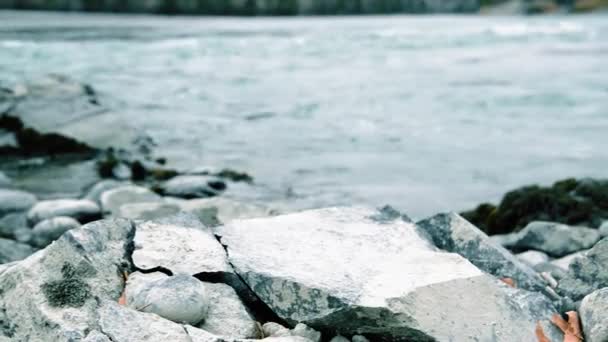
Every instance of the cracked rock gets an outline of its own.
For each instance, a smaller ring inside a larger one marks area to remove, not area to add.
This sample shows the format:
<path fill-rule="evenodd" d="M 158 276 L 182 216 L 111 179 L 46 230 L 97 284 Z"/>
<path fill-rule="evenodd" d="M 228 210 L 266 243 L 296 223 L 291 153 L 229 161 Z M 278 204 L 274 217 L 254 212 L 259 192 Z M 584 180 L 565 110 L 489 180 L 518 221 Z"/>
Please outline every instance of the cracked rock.
<path fill-rule="evenodd" d="M 217 229 L 223 244 L 227 246 L 229 258 L 236 271 L 262 300 L 279 316 L 291 324 L 303 323 L 330 336 L 340 333 L 348 335 L 362 334 L 371 339 L 409 339 L 418 341 L 478 339 L 500 341 L 530 341 L 535 339 L 536 321 L 542 321 L 550 338 L 559 338 L 559 333 L 546 322 L 555 312 L 550 302 L 540 294 L 510 288 L 491 276 L 484 273 L 460 255 L 441 251 L 431 244 L 416 226 L 400 219 L 382 222 L 373 219 L 378 211 L 364 208 L 328 208 L 274 217 L 234 221 Z"/>
<path fill-rule="evenodd" d="M 82 223 L 86 223 L 101 218 L 101 211 L 98 205 L 93 202 L 88 200 L 72 199 L 59 199 L 57 200 L 49 200 L 39 202 L 32 207 L 27 214 L 27 218 L 30 225 L 33 226 L 42 221 L 48 219 L 55 217 L 62 216 L 72 217 Z"/>

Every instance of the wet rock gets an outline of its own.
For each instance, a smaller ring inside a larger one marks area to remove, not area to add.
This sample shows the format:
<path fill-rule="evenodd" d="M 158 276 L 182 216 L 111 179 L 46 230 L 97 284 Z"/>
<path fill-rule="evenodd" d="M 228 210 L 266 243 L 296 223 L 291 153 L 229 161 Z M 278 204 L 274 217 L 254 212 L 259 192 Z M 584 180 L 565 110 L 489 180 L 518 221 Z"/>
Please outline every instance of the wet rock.
<path fill-rule="evenodd" d="M 601 237 L 603 238 L 607 236 L 608 236 L 608 220 L 604 220 L 602 224 L 598 229 L 598 233 L 599 232 Z"/>
<path fill-rule="evenodd" d="M 161 202 L 149 202 L 145 203 L 128 203 L 121 206 L 116 217 L 130 218 L 128 219 L 152 220 L 177 214 L 181 209 L 177 206 L 172 204 Z"/>
<path fill-rule="evenodd" d="M 194 198 L 202 198 L 215 196 L 226 190 L 226 184 L 217 178 L 207 176 L 185 175 L 181 175 L 172 178 L 164 183 L 160 188 L 160 191 L 163 195 L 189 199 Z"/>
<path fill-rule="evenodd" d="M 6 322 L 9 327 L 12 339 L 16 341 L 48 341 L 50 336 L 56 341 L 83 340 L 93 329 L 103 331 L 95 328 L 99 318 L 98 301 L 117 301 L 123 289 L 122 271 L 128 262 L 126 253 L 133 230 L 131 223 L 125 220 L 108 220 L 95 222 L 67 232 L 53 244 L 14 265 L 0 275 L 0 289 L 2 296 L 0 303 L 0 321 Z"/>
<path fill-rule="evenodd" d="M 365 337 L 361 335 L 354 335 L 351 340 L 353 341 L 351 342 L 369 342 L 369 340 Z"/>
<path fill-rule="evenodd" d="M 0 172 L 0 188 L 7 188 L 11 186 L 12 185 L 12 181 L 11 180 L 6 174 L 1 171 Z"/>
<path fill-rule="evenodd" d="M 576 252 L 557 259 L 551 261 L 552 264 L 566 271 L 568 270 L 571 263 L 578 258 L 579 258 L 585 255 L 588 251 L 589 250 L 584 250 L 582 251 Z"/>
<path fill-rule="evenodd" d="M 219 283 L 218 284 L 204 283 L 209 299 L 209 309 L 207 317 L 198 327 L 215 335 L 225 338 L 232 338 L 237 339 L 250 338 L 255 339 L 259 337 L 257 324 L 239 298 L 234 289 L 227 285 Z"/>
<path fill-rule="evenodd" d="M 596 291 L 585 297 L 582 302 L 579 310 L 585 338 L 585 341 L 592 342 L 603 342 L 608 341 L 608 315 L 605 313 L 608 313 L 608 287 Z"/>
<path fill-rule="evenodd" d="M 534 267 L 542 263 L 546 263 L 550 261 L 550 259 L 548 255 L 542 252 L 530 250 L 522 253 L 516 254 L 516 257 L 527 264 L 532 267 Z"/>
<path fill-rule="evenodd" d="M 24 259 L 33 253 L 34 253 L 34 249 L 31 246 L 24 244 L 11 240 L 0 238 L 0 264 L 16 261 Z"/>
<path fill-rule="evenodd" d="M 100 199 L 101 205 L 103 212 L 117 216 L 121 206 L 130 203 L 145 203 L 161 201 L 162 198 L 157 194 L 143 187 L 132 185 L 128 185 L 109 190 L 102 193 Z"/>
<path fill-rule="evenodd" d="M 101 211 L 98 205 L 91 201 L 79 199 L 60 199 L 56 200 L 50 200 L 38 202 L 28 211 L 27 218 L 29 224 L 33 226 L 44 220 L 60 216 L 65 216 L 73 218 L 82 223 L 86 223 L 101 218 Z"/>
<path fill-rule="evenodd" d="M 0 216 L 3 216 L 9 213 L 27 210 L 35 204 L 37 200 L 36 196 L 30 193 L 22 191 L 16 190 L 0 189 Z"/>
<path fill-rule="evenodd" d="M 25 212 L 14 212 L 0 217 L 0 238 L 16 239 L 15 232 L 19 229 L 23 227 L 27 227 L 27 221 Z"/>
<path fill-rule="evenodd" d="M 146 270 L 161 267 L 174 273 L 187 273 L 192 275 L 204 272 L 233 272 L 228 262 L 225 251 L 213 234 L 209 231 L 194 217 L 181 215 L 156 222 L 146 222 L 138 224 L 134 240 L 135 248 L 133 255 L 133 262 L 140 269 Z"/>
<path fill-rule="evenodd" d="M 582 299 L 587 295 L 594 291 L 608 286 L 608 238 L 604 238 L 586 253 L 582 257 L 574 259 L 571 263 L 568 270 L 568 275 L 559 282 L 558 291 L 562 295 L 570 297 L 573 301 L 578 301 Z"/>
<path fill-rule="evenodd" d="M 590 248 L 600 239 L 598 231 L 590 228 L 569 226 L 553 222 L 535 221 L 527 225 L 518 235 L 518 240 L 514 243 L 512 248 L 518 250 L 526 250 L 531 249 L 541 251 L 555 257 L 561 257 L 579 251 Z"/>
<path fill-rule="evenodd" d="M 261 205 L 240 202 L 222 197 L 185 200 L 174 198 L 167 198 L 168 202 L 179 206 L 180 210 L 191 213 L 198 217 L 206 226 L 216 226 L 223 223 L 228 223 L 236 219 L 240 219 L 260 217 L 265 217 L 273 214 L 272 210 Z"/>
<path fill-rule="evenodd" d="M 329 341 L 332 342 L 352 342 L 349 339 L 343 336 L 339 335 L 338 335 L 334 337 Z"/>
<path fill-rule="evenodd" d="M 207 316 L 210 300 L 203 283 L 187 274 L 177 274 L 173 276 L 158 277 L 134 288 L 127 288 L 127 292 L 129 296 L 127 304 L 132 307 L 140 311 L 154 313 L 164 318 L 177 323 L 182 323 L 194 325 L 204 320 Z"/>
<path fill-rule="evenodd" d="M 101 206 L 101 196 L 103 192 L 120 187 L 127 185 L 123 182 L 121 182 L 114 180 L 109 179 L 100 181 L 93 186 L 86 194 L 84 198 L 92 201 Z"/>
<path fill-rule="evenodd" d="M 279 316 L 291 324 L 304 323 L 328 336 L 334 336 L 339 332 L 345 334 L 364 334 L 370 338 L 399 339 L 423 341 L 440 340 L 493 339 L 497 341 L 534 340 L 536 322 L 550 317 L 555 312 L 548 300 L 541 295 L 508 287 L 493 277 L 484 273 L 460 255 L 440 251 L 427 240 L 416 226 L 400 219 L 382 223 L 371 219 L 378 211 L 361 208 L 328 208 L 275 217 L 234 221 L 217 229 L 223 244 L 227 246 L 229 258 L 236 271 L 256 294 Z M 558 337 L 548 323 L 545 329 L 553 337 Z"/>
<path fill-rule="evenodd" d="M 419 222 L 416 225 L 429 236 L 434 245 L 449 252 L 458 253 L 482 270 L 500 278 L 512 278 L 519 287 L 530 290 L 542 290 L 545 286 L 542 280 L 532 268 L 518 259 L 506 249 L 490 240 L 488 236 L 459 215 L 454 213 L 440 214 Z"/>
<path fill-rule="evenodd" d="M 80 227 L 80 223 L 74 219 L 70 217 L 59 216 L 39 222 L 32 230 L 32 234 L 30 243 L 34 246 L 40 248 L 45 247 L 60 237 L 64 233 L 69 230 Z"/>
<path fill-rule="evenodd" d="M 489 234 L 502 234 L 520 230 L 529 223 L 535 221 L 546 221 L 557 222 L 572 225 L 580 225 L 596 227 L 600 224 L 601 219 L 608 216 L 608 180 L 580 179 L 571 179 L 560 180 L 550 187 L 526 186 L 507 193 L 503 198 L 500 204 L 496 207 L 490 204 L 484 204 L 473 210 L 462 213 L 465 218 Z"/>

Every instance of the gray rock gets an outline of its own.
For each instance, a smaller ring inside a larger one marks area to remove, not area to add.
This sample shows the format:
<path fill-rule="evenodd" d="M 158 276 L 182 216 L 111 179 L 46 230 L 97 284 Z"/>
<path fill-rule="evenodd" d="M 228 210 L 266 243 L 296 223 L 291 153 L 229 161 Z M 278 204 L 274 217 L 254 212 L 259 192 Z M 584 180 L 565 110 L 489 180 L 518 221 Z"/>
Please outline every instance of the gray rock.
<path fill-rule="evenodd" d="M 103 192 L 120 187 L 126 185 L 125 183 L 114 180 L 108 179 L 110 180 L 104 180 L 100 181 L 94 185 L 88 191 L 84 197 L 84 199 L 87 199 L 97 203 L 99 205 L 101 205 L 101 201 L 100 199 Z"/>
<path fill-rule="evenodd" d="M 317 330 L 345 334 L 363 334 L 371 338 L 426 340 L 463 340 L 472 339 L 502 341 L 530 341 L 535 339 L 536 321 L 542 321 L 551 338 L 560 338 L 545 320 L 556 312 L 543 295 L 511 288 L 483 272 L 459 255 L 440 251 L 424 237 L 416 226 L 400 219 L 380 222 L 373 219 L 379 212 L 363 208 L 328 208 L 274 217 L 234 221 L 217 229 L 223 244 L 227 246 L 229 258 L 236 271 L 256 294 L 279 316 L 291 324 L 304 323 Z"/>
<path fill-rule="evenodd" d="M 329 341 L 332 342 L 352 342 L 349 339 L 343 336 L 339 335 L 338 335 L 334 337 Z"/>
<path fill-rule="evenodd" d="M 504 247 L 509 249 L 512 248 L 517 241 L 518 239 L 518 234 L 516 233 L 510 233 L 508 234 L 499 234 L 490 236 L 490 240 Z"/>
<path fill-rule="evenodd" d="M 157 202 L 163 200 L 160 196 L 146 188 L 132 185 L 124 186 L 105 191 L 101 195 L 100 200 L 102 209 L 104 213 L 114 215 L 114 216 L 118 215 L 120 207 L 125 204 L 130 203 L 142 203 Z"/>
<path fill-rule="evenodd" d="M 568 226 L 563 224 L 541 221 L 536 221 L 528 224 L 523 230 L 518 233 L 518 239 L 513 246 L 517 249 L 522 250 L 532 249 L 542 251 L 554 257 L 561 257 L 579 251 L 590 248 L 600 239 L 599 232 L 595 229 L 583 227 Z"/>
<path fill-rule="evenodd" d="M 16 190 L 0 189 L 0 216 L 3 216 L 9 213 L 22 211 L 26 211 L 36 203 L 37 199 L 33 194 L 27 192 Z"/>
<path fill-rule="evenodd" d="M 369 342 L 369 340 L 365 337 L 361 335 L 355 335 L 351 338 L 352 342 Z"/>
<path fill-rule="evenodd" d="M 7 263 L 24 259 L 33 253 L 34 253 L 34 249 L 31 246 L 24 244 L 11 240 L 0 238 L 0 264 Z"/>
<path fill-rule="evenodd" d="M 177 198 L 169 198 L 168 196 L 167 201 L 178 206 L 183 211 L 191 213 L 195 215 L 204 223 L 209 226 L 214 226 L 223 223 L 228 223 L 236 219 L 241 219 L 261 217 L 266 217 L 272 215 L 273 211 L 270 209 L 261 205 L 240 202 L 222 197 L 217 197 L 197 199 L 185 200 Z"/>
<path fill-rule="evenodd" d="M 583 256 L 572 261 L 569 267 L 567 276 L 559 281 L 558 290 L 559 293 L 570 298 L 575 301 L 579 301 L 592 292 L 608 286 L 608 238 L 604 238 L 592 248 Z"/>
<path fill-rule="evenodd" d="M 28 244 L 31 242 L 32 233 L 32 229 L 26 226 L 17 226 L 19 227 L 15 229 L 13 233 L 14 235 L 13 239 L 18 242 Z"/>
<path fill-rule="evenodd" d="M 320 342 L 321 340 L 321 333 L 313 329 L 302 323 L 298 323 L 291 331 L 291 335 L 294 336 L 298 336 L 303 337 L 310 340 L 314 342 Z"/>
<path fill-rule="evenodd" d="M 83 341 L 84 342 L 112 342 L 108 336 L 96 330 L 93 330 L 87 335 Z"/>
<path fill-rule="evenodd" d="M 285 327 L 280 324 L 273 322 L 266 322 L 262 327 L 262 329 L 264 336 L 271 337 L 291 336 L 291 333 L 289 329 Z"/>
<path fill-rule="evenodd" d="M 583 300 L 579 309 L 582 326 L 584 331 L 585 341 L 592 342 L 603 342 L 608 341 L 608 287 L 596 291 L 586 296 Z"/>
<path fill-rule="evenodd" d="M 45 247 L 60 237 L 64 233 L 69 230 L 80 227 L 80 223 L 71 217 L 60 216 L 52 218 L 39 222 L 32 230 L 32 234 L 30 242 L 33 246 L 41 248 Z"/>
<path fill-rule="evenodd" d="M 561 279 L 566 276 L 567 270 L 562 269 L 561 267 L 557 266 L 551 262 L 547 262 L 543 263 L 540 263 L 534 266 L 534 270 L 538 272 L 538 273 L 542 273 L 544 272 L 548 273 L 554 278 L 558 280 Z"/>
<path fill-rule="evenodd" d="M 129 306 L 140 311 L 154 313 L 166 319 L 179 323 L 184 323 L 194 325 L 200 322 L 206 318 L 209 307 L 209 303 L 210 299 L 206 292 L 204 284 L 190 275 L 186 274 L 177 274 L 173 276 L 157 277 L 148 281 L 144 282 L 138 280 L 136 285 L 127 287 L 127 292 L 128 296 L 127 302 Z"/>
<path fill-rule="evenodd" d="M 195 175 L 181 175 L 170 179 L 161 186 L 161 190 L 164 195 L 188 199 L 191 198 L 202 198 L 216 196 L 226 189 L 226 184 L 221 180 L 215 177 Z"/>
<path fill-rule="evenodd" d="M 608 236 L 608 220 L 606 220 L 605 219 L 598 229 L 598 231 L 601 237 L 603 238 Z"/>
<path fill-rule="evenodd" d="M 524 262 L 528 265 L 532 267 L 534 267 L 540 264 L 549 262 L 550 260 L 549 256 L 543 252 L 531 250 L 529 251 L 523 252 L 515 255 L 520 260 Z"/>
<path fill-rule="evenodd" d="M 544 282 L 532 268 L 517 258 L 507 250 L 489 239 L 487 235 L 456 213 L 437 214 L 429 219 L 418 222 L 417 226 L 429 236 L 434 245 L 449 252 L 458 253 L 482 270 L 500 278 L 512 278 L 516 283 L 518 287 L 530 290 L 542 290 L 545 286 Z"/>
<path fill-rule="evenodd" d="M 177 216 L 156 222 L 146 222 L 138 224 L 134 240 L 135 249 L 133 253 L 133 262 L 138 268 L 146 270 L 162 267 L 176 273 L 198 274 L 204 272 L 233 272 L 228 262 L 225 251 L 211 231 L 206 230 L 202 224 L 192 217 Z"/>
<path fill-rule="evenodd" d="M 176 214 L 181 210 L 177 205 L 161 202 L 148 202 L 146 203 L 128 203 L 121 206 L 118 212 L 118 217 L 143 220 L 152 220 L 169 216 Z"/>
<path fill-rule="evenodd" d="M 72 217 L 82 223 L 86 223 L 101 218 L 101 212 L 99 206 L 92 201 L 79 199 L 59 199 L 55 200 L 48 200 L 39 202 L 32 207 L 28 212 L 27 217 L 28 222 L 32 227 L 41 221 L 55 217 L 62 216 Z"/>
<path fill-rule="evenodd" d="M 576 252 L 557 259 L 552 260 L 551 263 L 560 268 L 566 271 L 568 270 L 571 263 L 575 260 L 584 256 L 588 251 L 589 250 L 584 250 L 582 251 Z"/>
<path fill-rule="evenodd" d="M 29 230 L 27 226 L 26 212 L 13 212 L 0 217 L 0 237 L 4 238 L 15 239 L 15 232 L 20 228 L 25 227 Z"/>
<path fill-rule="evenodd" d="M 221 283 L 215 284 L 209 283 L 205 283 L 209 300 L 209 309 L 207 317 L 204 322 L 197 326 L 206 331 L 223 338 L 243 339 L 248 338 L 254 339 L 259 338 L 257 324 L 239 298 L 236 292 L 229 286 Z"/>
<path fill-rule="evenodd" d="M 21 261 L 0 274 L 0 291 L 2 295 L 0 302 L 0 321 L 5 322 L 0 327 L 0 335 L 10 333 L 14 341 L 76 341 L 85 339 L 91 330 L 105 331 L 96 327 L 99 317 L 98 300 L 116 302 L 123 290 L 122 265 L 128 262 L 126 253 L 130 238 L 133 233 L 133 226 L 127 220 L 108 220 L 95 222 L 67 232 L 53 244 Z"/>
<path fill-rule="evenodd" d="M 12 181 L 11 180 L 6 174 L 1 171 L 0 172 L 0 188 L 7 188 L 11 186 L 12 185 Z"/>

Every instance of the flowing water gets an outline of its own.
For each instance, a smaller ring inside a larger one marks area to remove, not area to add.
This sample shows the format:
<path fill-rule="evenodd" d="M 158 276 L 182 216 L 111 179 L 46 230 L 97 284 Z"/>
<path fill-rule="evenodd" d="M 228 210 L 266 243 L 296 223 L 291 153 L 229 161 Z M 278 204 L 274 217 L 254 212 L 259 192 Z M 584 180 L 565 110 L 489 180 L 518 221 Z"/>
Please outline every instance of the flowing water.
<path fill-rule="evenodd" d="M 257 185 L 243 196 L 292 208 L 303 208 L 342 204 L 393 205 L 417 218 L 440 211 L 465 209 L 485 200 L 497 201 L 505 191 L 529 183 L 550 183 L 563 177 L 608 177 L 608 15 L 521 17 L 440 16 L 332 17 L 235 19 L 231 18 L 126 16 L 0 12 L 0 78 L 6 82 L 19 82 L 52 72 L 67 75 L 92 85 L 113 100 L 113 108 L 124 113 L 130 123 L 158 143 L 157 154 L 168 157 L 170 164 L 186 167 L 209 165 L 245 170 L 255 176 Z"/>

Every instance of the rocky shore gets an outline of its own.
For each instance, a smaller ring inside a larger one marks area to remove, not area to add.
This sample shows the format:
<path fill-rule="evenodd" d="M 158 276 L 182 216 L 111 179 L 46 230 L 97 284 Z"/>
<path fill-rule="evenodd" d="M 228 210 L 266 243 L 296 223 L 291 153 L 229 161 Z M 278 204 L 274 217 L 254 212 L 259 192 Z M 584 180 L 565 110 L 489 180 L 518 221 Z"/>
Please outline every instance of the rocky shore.
<path fill-rule="evenodd" d="M 226 189 L 238 182 L 253 183 L 252 176 L 232 170 L 175 170 L 152 152 L 150 141 L 134 135 L 135 148 L 127 149 L 105 146 L 111 133 L 99 128 L 94 134 L 77 123 L 99 114 L 104 102 L 92 88 L 55 75 L 39 83 L 3 90 L 0 101 L 3 171 L 0 175 L 0 341 L 86 341 L 90 342 L 179 341 L 251 341 L 256 340 L 306 342 L 421 341 L 583 341 L 600 342 L 608 340 L 608 180 L 568 179 L 547 187 L 529 186 L 507 193 L 499 205 L 485 204 L 465 213 L 442 213 L 416 222 L 393 208 L 333 207 L 284 214 L 258 203 L 244 203 L 224 196 Z M 48 186 L 34 167 L 54 165 L 64 173 L 81 172 L 68 192 L 60 186 Z M 53 117 L 69 116 L 70 120 L 45 124 L 37 112 L 52 111 L 55 104 L 72 108 Z M 121 119 L 104 109 L 102 118 Z"/>

